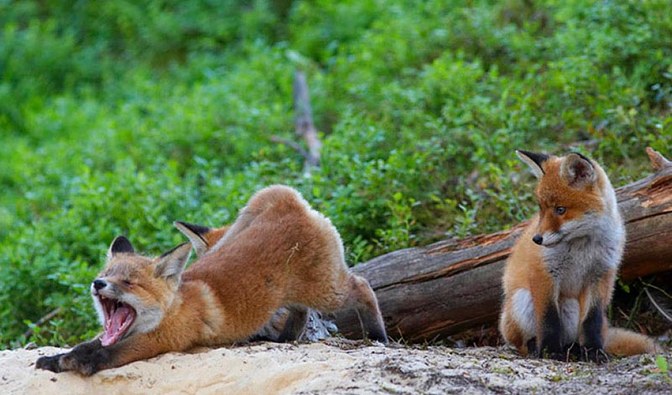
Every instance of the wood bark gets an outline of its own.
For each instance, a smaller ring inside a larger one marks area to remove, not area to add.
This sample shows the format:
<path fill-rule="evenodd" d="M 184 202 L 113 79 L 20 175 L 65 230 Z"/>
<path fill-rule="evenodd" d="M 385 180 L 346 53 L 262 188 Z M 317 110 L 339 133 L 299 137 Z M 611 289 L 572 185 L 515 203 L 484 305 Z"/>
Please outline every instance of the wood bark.
<path fill-rule="evenodd" d="M 430 341 L 439 339 L 486 324 L 497 322 L 502 297 L 501 282 L 504 266 L 513 245 L 528 223 L 524 222 L 504 231 L 460 240 L 447 240 L 423 247 L 400 250 L 376 258 L 354 268 L 354 272 L 366 278 L 371 284 L 377 295 L 390 337 L 411 342 Z M 620 276 L 625 280 L 672 270 L 672 164 L 653 150 L 647 149 L 655 174 L 617 189 L 619 207 L 626 223 L 627 241 Z M 359 321 L 353 311 L 335 316 L 339 331 L 347 335 L 362 336 Z"/>

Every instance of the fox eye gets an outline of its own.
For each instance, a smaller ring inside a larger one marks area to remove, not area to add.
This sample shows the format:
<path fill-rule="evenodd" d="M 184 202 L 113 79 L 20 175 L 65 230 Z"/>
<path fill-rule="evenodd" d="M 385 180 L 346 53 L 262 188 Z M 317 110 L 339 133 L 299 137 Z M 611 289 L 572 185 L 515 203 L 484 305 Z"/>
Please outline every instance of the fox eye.
<path fill-rule="evenodd" d="M 565 214 L 566 211 L 566 207 L 562 206 L 558 206 L 556 207 L 555 208 L 555 212 L 557 215 L 561 215 Z"/>
<path fill-rule="evenodd" d="M 128 280 L 123 280 L 122 283 L 126 286 L 131 286 L 132 284 L 132 282 Z"/>

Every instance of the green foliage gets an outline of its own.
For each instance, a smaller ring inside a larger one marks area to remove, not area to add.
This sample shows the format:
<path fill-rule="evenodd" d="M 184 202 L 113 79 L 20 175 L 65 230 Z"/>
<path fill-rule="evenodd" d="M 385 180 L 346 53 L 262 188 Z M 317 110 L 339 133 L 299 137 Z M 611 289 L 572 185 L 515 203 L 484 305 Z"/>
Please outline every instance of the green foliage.
<path fill-rule="evenodd" d="M 531 178 L 512 152 L 516 147 L 560 153 L 575 148 L 603 162 L 617 186 L 647 173 L 643 150 L 648 145 L 665 152 L 672 141 L 672 12 L 668 1 L 452 1 L 289 1 L 72 1 L 0 0 L 0 325 L 2 348 L 35 341 L 41 344 L 73 344 L 97 331 L 87 287 L 102 265 L 105 249 L 116 234 L 126 234 L 141 251 L 156 255 L 184 240 L 170 225 L 176 219 L 216 226 L 232 220 L 254 190 L 275 182 L 296 186 L 315 207 L 330 217 L 342 235 L 351 265 L 396 249 L 501 229 L 529 216 L 534 210 Z M 271 134 L 293 139 L 292 74 L 297 67 L 307 71 L 315 117 L 323 142 L 322 167 L 309 177 L 302 176 L 302 158 L 290 148 L 270 142 Z M 35 322 L 58 307 L 58 316 L 38 327 Z"/>
<path fill-rule="evenodd" d="M 669 372 L 669 368 L 668 363 L 664 356 L 659 354 L 656 358 L 656 364 L 661 373 L 667 374 Z"/>

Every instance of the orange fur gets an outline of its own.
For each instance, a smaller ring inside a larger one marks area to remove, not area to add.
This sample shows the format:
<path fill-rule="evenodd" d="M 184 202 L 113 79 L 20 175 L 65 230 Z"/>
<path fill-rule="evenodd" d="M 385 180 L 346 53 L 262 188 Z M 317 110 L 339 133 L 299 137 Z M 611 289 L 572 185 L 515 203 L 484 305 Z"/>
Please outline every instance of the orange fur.
<path fill-rule="evenodd" d="M 367 328 L 374 333 L 384 331 L 375 295 L 366 282 L 365 292 L 352 284 L 366 281 L 350 273 L 344 261 L 342 242 L 334 227 L 325 217 L 311 209 L 295 190 L 281 186 L 275 186 L 264 189 L 254 196 L 242 211 L 236 222 L 227 229 L 220 228 L 206 234 L 211 247 L 183 276 L 185 281 L 203 281 L 216 293 L 217 299 L 228 301 L 222 307 L 223 315 L 238 317 L 232 320 L 225 320 L 223 332 L 230 338 L 217 341 L 230 341 L 243 340 L 260 329 L 278 308 L 286 306 L 303 306 L 326 312 L 332 312 L 349 306 L 366 305 L 364 313 L 376 322 Z M 233 286 L 232 279 L 245 287 Z M 226 275 L 216 275 L 225 268 Z"/>
<path fill-rule="evenodd" d="M 610 354 L 617 356 L 627 356 L 645 353 L 655 353 L 659 350 L 654 341 L 650 338 L 641 334 L 619 328 L 609 328 L 606 338 L 605 350 Z"/>
<path fill-rule="evenodd" d="M 208 246 L 214 246 L 216 243 L 218 241 L 224 236 L 230 227 L 229 225 L 214 229 L 213 229 L 205 235 L 205 239 Z"/>

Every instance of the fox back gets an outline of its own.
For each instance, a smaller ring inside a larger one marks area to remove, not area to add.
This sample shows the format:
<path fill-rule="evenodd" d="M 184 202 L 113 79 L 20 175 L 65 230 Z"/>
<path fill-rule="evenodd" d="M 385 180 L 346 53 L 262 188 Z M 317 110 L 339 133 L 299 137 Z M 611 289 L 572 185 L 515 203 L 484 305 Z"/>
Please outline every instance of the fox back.
<path fill-rule="evenodd" d="M 343 245 L 339 234 L 328 218 L 311 208 L 298 192 L 288 187 L 278 185 L 263 189 L 253 196 L 231 226 L 213 229 L 181 223 L 175 224 L 192 241 L 200 257 L 184 274 L 185 281 L 201 281 L 208 284 L 222 304 L 225 316 L 237 317 L 225 321 L 226 333 L 236 334 L 238 341 L 259 331 L 279 308 L 288 307 L 296 312 L 288 324 L 297 326 L 284 332 L 283 339 L 295 339 L 305 324 L 308 307 L 324 312 L 332 312 L 347 307 L 361 308 L 367 331 L 372 338 L 383 341 L 386 337 L 375 295 L 365 280 L 350 273 L 345 263 Z"/>

